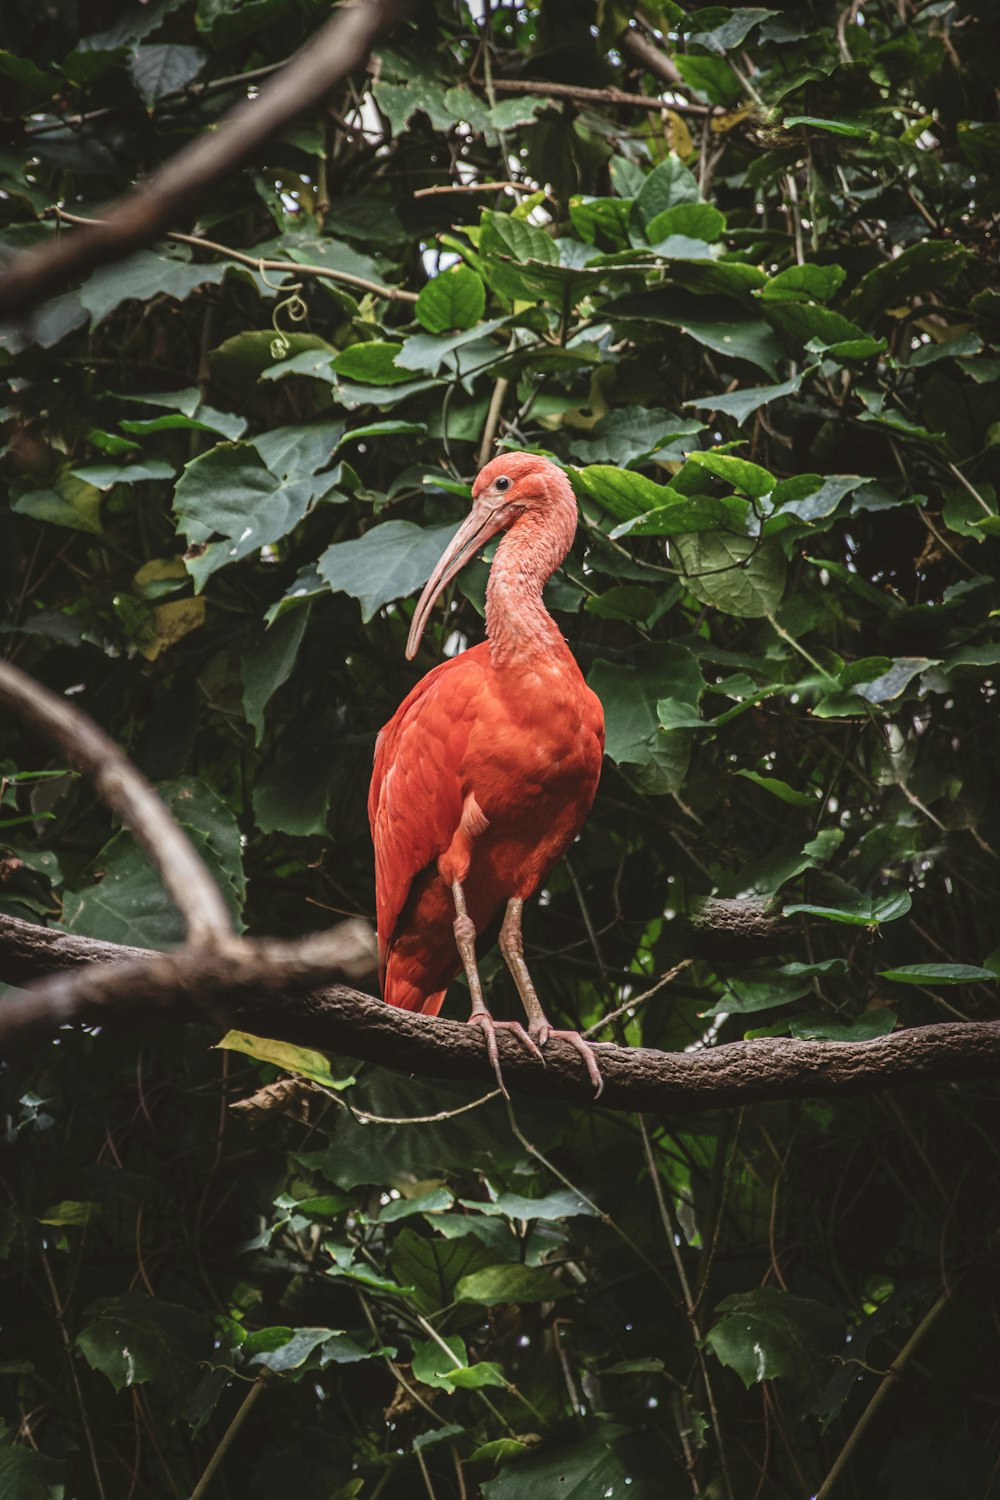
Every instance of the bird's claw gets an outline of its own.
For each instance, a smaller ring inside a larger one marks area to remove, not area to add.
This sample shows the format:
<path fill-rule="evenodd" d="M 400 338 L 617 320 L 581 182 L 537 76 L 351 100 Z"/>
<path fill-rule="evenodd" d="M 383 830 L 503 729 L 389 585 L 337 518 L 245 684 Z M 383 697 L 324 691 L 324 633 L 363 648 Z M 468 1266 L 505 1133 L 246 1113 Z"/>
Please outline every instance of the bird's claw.
<path fill-rule="evenodd" d="M 486 1011 L 475 1011 L 468 1017 L 468 1024 L 479 1026 L 484 1033 L 489 1060 L 505 1097 L 510 1098 L 503 1081 L 500 1066 L 496 1035 L 498 1027 L 511 1032 L 541 1065 L 545 1067 L 545 1059 L 537 1043 L 517 1020 L 496 1020 Z"/>
<path fill-rule="evenodd" d="M 577 1051 L 584 1061 L 590 1080 L 594 1087 L 594 1099 L 600 1098 L 604 1088 L 604 1081 L 592 1049 L 603 1044 L 592 1044 L 585 1040 L 578 1031 L 554 1029 L 545 1024 L 531 1030 L 531 1035 L 540 1046 L 544 1046 L 549 1039 L 554 1037 L 565 1041 Z"/>

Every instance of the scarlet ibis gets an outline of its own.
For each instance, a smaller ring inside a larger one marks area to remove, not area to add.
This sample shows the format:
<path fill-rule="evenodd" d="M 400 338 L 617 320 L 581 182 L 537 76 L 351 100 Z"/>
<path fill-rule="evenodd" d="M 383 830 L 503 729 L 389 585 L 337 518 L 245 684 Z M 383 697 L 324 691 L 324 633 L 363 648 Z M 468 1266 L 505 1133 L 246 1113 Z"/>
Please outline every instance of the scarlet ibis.
<path fill-rule="evenodd" d="M 492 563 L 486 594 L 486 641 L 434 667 L 409 693 L 377 739 L 368 808 L 375 853 L 379 972 L 385 1001 L 404 1009 L 437 1015 L 451 979 L 464 967 L 473 1005 L 469 1021 L 483 1029 L 490 1059 L 499 1076 L 496 1027 L 508 1027 L 537 1058 L 550 1036 L 562 1037 L 581 1053 L 598 1095 L 604 1085 L 593 1052 L 577 1031 L 554 1030 L 544 1013 L 523 956 L 521 921 L 524 902 L 536 891 L 579 832 L 596 794 L 604 746 L 604 713 L 542 601 L 542 588 L 570 550 L 577 523 L 576 497 L 564 473 L 548 459 L 511 451 L 489 462 L 476 477 L 471 509 L 433 571 L 414 612 L 405 655 L 414 658 L 433 604 L 451 579 L 497 532 L 504 532 Z M 476 940 L 503 910 L 498 942 L 529 1022 L 494 1021 L 484 1001 L 476 960 Z"/>

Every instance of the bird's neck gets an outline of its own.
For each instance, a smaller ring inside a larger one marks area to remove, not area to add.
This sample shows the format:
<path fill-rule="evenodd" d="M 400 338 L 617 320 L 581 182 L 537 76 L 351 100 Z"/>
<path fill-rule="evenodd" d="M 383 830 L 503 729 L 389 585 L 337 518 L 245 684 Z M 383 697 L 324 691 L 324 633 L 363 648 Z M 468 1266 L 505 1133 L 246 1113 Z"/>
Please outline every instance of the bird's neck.
<path fill-rule="evenodd" d="M 571 503 L 545 513 L 527 512 L 503 535 L 494 557 L 486 592 L 486 627 L 493 665 L 500 668 L 537 656 L 568 654 L 568 647 L 541 599 L 544 586 L 569 551 L 576 530 L 576 501 L 570 496 Z"/>

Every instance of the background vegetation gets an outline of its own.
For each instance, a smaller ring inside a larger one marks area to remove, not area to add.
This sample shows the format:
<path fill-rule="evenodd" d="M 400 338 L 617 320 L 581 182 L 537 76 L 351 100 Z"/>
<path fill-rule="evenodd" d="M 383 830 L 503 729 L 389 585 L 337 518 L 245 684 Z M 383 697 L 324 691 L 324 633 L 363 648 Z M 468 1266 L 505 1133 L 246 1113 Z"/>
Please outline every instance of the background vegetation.
<path fill-rule="evenodd" d="M 618 1023 L 628 1043 L 678 1050 L 759 1034 L 854 1040 L 938 1019 L 995 1017 L 998 814 L 996 713 L 1000 295 L 996 274 L 1000 139 L 995 90 L 1000 18 L 988 0 L 687 9 L 666 0 L 632 11 L 552 0 L 471 10 L 442 2 L 393 34 L 373 65 L 203 210 L 197 230 L 101 271 L 4 335 L 5 499 L 0 500 L 4 651 L 90 712 L 158 784 L 250 931 L 292 935 L 374 907 L 365 797 L 374 734 L 415 678 L 402 653 L 412 595 L 463 512 L 482 437 L 550 453 L 568 467 L 582 505 L 578 542 L 548 597 L 608 715 L 608 760 L 593 817 L 525 924 L 533 969 L 550 1012 L 590 1026 L 691 955 L 683 915 L 705 894 L 771 896 L 797 919 L 788 948 L 752 961 L 698 960 Z M 764 1500 L 817 1494 L 979 1500 L 997 1493 L 997 1089 L 973 1084 L 710 1114 L 683 1123 L 515 1101 L 513 1116 L 480 1095 L 334 1059 L 327 1094 L 268 1093 L 252 1112 L 229 1108 L 278 1076 L 259 1048 L 212 1050 L 217 1032 L 150 1022 L 144 1031 L 69 1030 L 7 1068 L 0 1492 L 27 1500 L 189 1495 L 314 1497 L 699 1495 Z M 13 0 L 0 21 L 0 245 L 7 254 L 60 231 L 52 206 L 84 217 L 205 127 L 325 18 L 319 0 L 80 0 L 48 10 Z M 114 941 L 157 947 L 179 939 L 178 921 L 141 852 L 45 744 L 7 722 L 0 747 L 0 911 Z M 417 670 L 480 635 L 485 565 L 473 566 L 426 639 Z M 514 1003 L 493 957 L 484 966 L 498 1012 Z M 670 109 L 579 90 L 656 96 L 673 75 Z M 246 1416 L 213 1474 L 227 1424 Z M 842 1475 L 831 1469 L 860 1418 Z"/>

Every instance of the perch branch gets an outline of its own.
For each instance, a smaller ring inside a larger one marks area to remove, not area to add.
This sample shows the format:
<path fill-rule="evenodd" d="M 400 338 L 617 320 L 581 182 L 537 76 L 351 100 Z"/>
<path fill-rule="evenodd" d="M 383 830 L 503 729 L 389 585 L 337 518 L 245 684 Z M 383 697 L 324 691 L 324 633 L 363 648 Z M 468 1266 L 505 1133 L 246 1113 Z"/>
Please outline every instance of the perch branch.
<path fill-rule="evenodd" d="M 0 1047 L 6 1048 L 30 1032 L 48 1031 L 70 1019 L 147 1027 L 157 1013 L 176 1019 L 207 1019 L 299 1044 L 331 1050 L 425 1077 L 491 1081 L 493 1075 L 478 1032 L 462 1022 L 420 1016 L 394 1008 L 346 986 L 310 989 L 301 961 L 295 986 L 275 986 L 280 966 L 266 957 L 282 949 L 285 961 L 299 945 L 244 942 L 232 953 L 146 954 L 137 960 L 135 950 L 58 933 L 0 914 L 0 981 L 17 983 L 56 967 L 84 972 L 71 989 L 73 1016 L 60 1001 L 56 978 L 0 1001 Z M 646 1109 L 680 1117 L 710 1109 L 783 1099 L 868 1093 L 908 1083 L 996 1078 L 1000 1073 L 1000 1022 L 942 1023 L 905 1030 L 867 1042 L 829 1043 L 770 1038 L 730 1043 L 691 1053 L 670 1053 L 641 1048 L 602 1047 L 599 1061 L 606 1082 L 602 1105 L 618 1110 Z M 574 1050 L 562 1042 L 549 1043 L 543 1068 L 505 1033 L 498 1038 L 505 1081 L 513 1091 L 587 1105 L 593 1091 Z M 342 928 L 324 938 L 337 941 Z"/>
<path fill-rule="evenodd" d="M 176 222 L 188 219 L 197 201 L 255 156 L 262 146 L 304 112 L 320 103 L 337 83 L 364 62 L 376 40 L 399 20 L 408 7 L 405 0 L 367 0 L 365 4 L 343 6 L 253 99 L 242 101 L 224 116 L 217 129 L 204 132 L 152 173 L 142 185 L 110 205 L 103 222 L 34 248 L 13 260 L 0 282 L 0 317 L 23 317 L 38 304 L 99 267 L 119 259 L 159 237 Z"/>
<path fill-rule="evenodd" d="M 614 106 L 642 109 L 658 113 L 668 109 L 681 114 L 708 116 L 723 112 L 711 106 L 683 101 L 670 101 L 624 91 L 612 86 L 599 89 L 546 81 L 493 78 L 494 91 L 560 100 L 561 99 L 603 107 Z M 670 87 L 684 86 L 678 73 Z"/>

